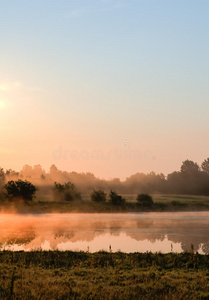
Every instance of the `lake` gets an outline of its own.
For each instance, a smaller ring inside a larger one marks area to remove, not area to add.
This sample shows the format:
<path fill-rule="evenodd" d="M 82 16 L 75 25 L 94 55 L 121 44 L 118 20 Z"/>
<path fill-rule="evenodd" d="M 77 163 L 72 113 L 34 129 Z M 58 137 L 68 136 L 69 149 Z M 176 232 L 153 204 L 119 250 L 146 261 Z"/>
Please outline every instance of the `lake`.
<path fill-rule="evenodd" d="M 81 251 L 79 250 L 94 252 L 101 250 L 109 251 L 136 252 L 144 252 L 148 251 L 165 253 L 173 251 L 178 253 L 191 250 L 191 244 L 195 245 L 193 250 L 203 254 L 209 254 L 209 212 L 174 212 L 170 213 L 135 213 L 113 214 L 38 214 L 32 215 L 10 214 L 0 214 L 0 246 L 1 250 L 22 250 L 26 251 L 35 250 L 70 250 Z"/>

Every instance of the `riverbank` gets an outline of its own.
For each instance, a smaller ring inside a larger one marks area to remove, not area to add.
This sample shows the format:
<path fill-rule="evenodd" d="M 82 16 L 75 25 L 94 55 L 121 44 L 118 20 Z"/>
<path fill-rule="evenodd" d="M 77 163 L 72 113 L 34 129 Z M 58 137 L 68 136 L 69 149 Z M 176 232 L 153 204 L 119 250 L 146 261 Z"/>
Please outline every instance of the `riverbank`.
<path fill-rule="evenodd" d="M 10 212 L 27 213 L 73 213 L 101 213 L 144 212 L 173 212 L 180 211 L 178 212 L 193 211 L 209 211 L 209 196 L 181 195 L 166 195 L 156 194 L 152 195 L 154 202 L 153 206 L 147 207 L 142 205 L 136 202 L 136 196 L 138 196 L 134 194 L 122 195 L 126 200 L 125 205 L 112 205 L 110 202 L 98 203 L 91 201 L 89 195 L 84 194 L 81 201 L 62 201 L 58 202 L 54 201 L 51 196 L 40 196 L 26 203 L 24 202 L 10 202 L 7 200 L 0 202 L 0 211 L 8 213 Z"/>
<path fill-rule="evenodd" d="M 167 254 L 139 253 L 127 254 L 123 253 L 99 252 L 95 253 L 81 252 L 38 251 L 34 252 L 14 252 L 6 251 L 0 252 L 0 299 L 113 299 L 208 299 L 209 295 L 209 286 L 208 282 L 209 274 L 209 255 L 203 255 L 195 254 L 192 249 L 189 253 L 176 254 L 172 253 Z"/>

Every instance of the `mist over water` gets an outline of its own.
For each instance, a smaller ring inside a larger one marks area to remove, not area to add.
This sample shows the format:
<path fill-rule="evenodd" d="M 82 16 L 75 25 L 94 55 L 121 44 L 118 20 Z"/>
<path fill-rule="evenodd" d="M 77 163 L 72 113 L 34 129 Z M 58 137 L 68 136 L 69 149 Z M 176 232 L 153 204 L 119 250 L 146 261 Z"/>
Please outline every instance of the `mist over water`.
<path fill-rule="evenodd" d="M 171 251 L 175 252 L 190 251 L 192 243 L 194 246 L 194 251 L 207 254 L 209 253 L 209 212 L 183 212 L 179 213 L 144 213 L 122 214 L 48 214 L 34 215 L 0 214 L 0 229 L 1 233 L 0 240 L 0 246 L 1 250 L 5 249 L 16 250 L 23 250 L 27 251 L 40 249 L 45 250 L 67 250 L 88 251 L 93 252 L 101 250 L 109 251 L 111 246 L 111 251 L 136 252 L 144 252 L 149 251 L 166 253 Z"/>

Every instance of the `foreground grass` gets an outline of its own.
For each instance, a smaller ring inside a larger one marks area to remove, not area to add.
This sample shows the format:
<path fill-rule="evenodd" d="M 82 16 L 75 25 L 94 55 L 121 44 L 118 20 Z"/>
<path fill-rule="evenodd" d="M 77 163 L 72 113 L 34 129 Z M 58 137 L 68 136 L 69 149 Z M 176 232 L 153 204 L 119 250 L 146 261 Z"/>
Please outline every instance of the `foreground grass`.
<path fill-rule="evenodd" d="M 86 252 L 61 252 L 57 251 L 15 252 L 4 251 L 0 253 L 0 299 L 209 299 L 209 255 L 204 256 L 192 253 L 174 254 L 172 253 L 168 254 L 136 253 L 132 254 L 99 252 L 93 254 Z"/>

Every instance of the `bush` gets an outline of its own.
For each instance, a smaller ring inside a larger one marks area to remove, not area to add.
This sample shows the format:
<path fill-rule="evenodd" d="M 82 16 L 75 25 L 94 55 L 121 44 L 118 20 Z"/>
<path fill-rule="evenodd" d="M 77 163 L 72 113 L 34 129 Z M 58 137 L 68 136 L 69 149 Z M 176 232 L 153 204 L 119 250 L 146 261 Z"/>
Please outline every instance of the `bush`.
<path fill-rule="evenodd" d="M 35 186 L 30 182 L 26 180 L 24 181 L 19 179 L 18 181 L 14 181 L 12 180 L 8 182 L 5 186 L 6 192 L 7 190 L 7 195 L 10 199 L 17 198 L 25 200 L 32 200 L 35 195 L 35 194 L 38 189 L 36 186 Z"/>
<path fill-rule="evenodd" d="M 81 195 L 77 190 L 75 186 L 75 185 L 70 182 L 63 184 L 63 185 L 59 183 L 55 182 L 54 185 L 53 192 L 54 190 L 54 198 L 55 200 L 64 201 L 68 201 L 79 200 L 81 199 Z"/>
<path fill-rule="evenodd" d="M 177 200 L 172 200 L 171 203 L 172 206 L 180 206 L 182 204 Z"/>
<path fill-rule="evenodd" d="M 116 192 L 112 191 L 111 190 L 109 195 L 110 199 L 110 203 L 113 205 L 119 206 L 123 206 L 124 205 L 126 201 L 125 200 L 122 196 L 117 194 Z"/>
<path fill-rule="evenodd" d="M 106 195 L 107 195 L 104 191 L 99 189 L 100 190 L 95 190 L 91 193 L 90 197 L 91 195 L 91 200 L 95 202 L 105 202 L 106 200 Z"/>
<path fill-rule="evenodd" d="M 153 201 L 152 197 L 148 194 L 139 194 L 137 197 L 137 202 L 143 205 L 144 206 L 148 207 L 152 206 L 154 202 Z"/>

